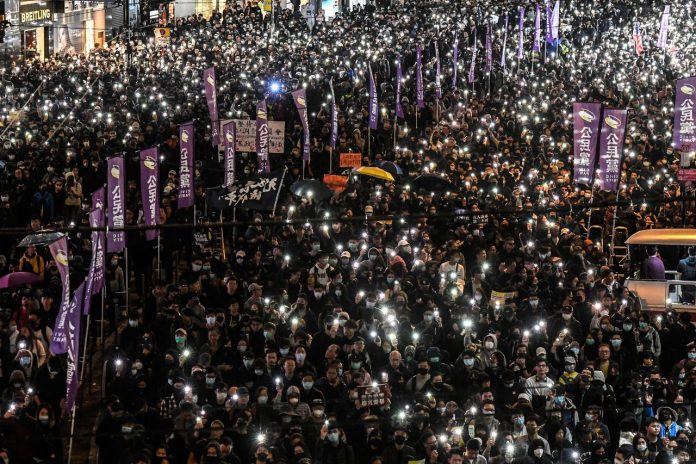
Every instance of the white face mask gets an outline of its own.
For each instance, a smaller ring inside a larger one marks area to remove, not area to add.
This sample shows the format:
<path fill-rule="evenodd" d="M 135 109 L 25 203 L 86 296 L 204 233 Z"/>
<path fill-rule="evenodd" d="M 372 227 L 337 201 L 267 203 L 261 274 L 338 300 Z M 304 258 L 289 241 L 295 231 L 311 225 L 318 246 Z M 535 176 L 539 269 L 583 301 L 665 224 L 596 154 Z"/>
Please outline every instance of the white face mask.
<path fill-rule="evenodd" d="M 544 450 L 542 449 L 535 449 L 533 452 L 535 457 L 539 458 L 543 456 L 544 452 Z"/>
<path fill-rule="evenodd" d="M 485 343 L 484 344 L 486 349 L 491 350 L 494 348 L 494 343 L 491 341 L 485 341 Z"/>

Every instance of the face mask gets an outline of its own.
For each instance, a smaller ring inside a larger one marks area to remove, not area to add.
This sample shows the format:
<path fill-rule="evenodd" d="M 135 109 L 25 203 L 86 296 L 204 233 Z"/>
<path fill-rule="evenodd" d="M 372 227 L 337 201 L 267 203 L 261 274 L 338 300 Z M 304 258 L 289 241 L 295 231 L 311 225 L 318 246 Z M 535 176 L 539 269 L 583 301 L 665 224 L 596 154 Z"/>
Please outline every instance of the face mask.
<path fill-rule="evenodd" d="M 623 324 L 623 330 L 628 332 L 632 330 L 632 324 Z"/>
<path fill-rule="evenodd" d="M 314 409 L 312 412 L 312 413 L 315 418 L 322 418 L 324 413 L 322 409 Z"/>
<path fill-rule="evenodd" d="M 474 437 L 475 435 L 475 426 L 468 426 L 468 431 L 469 437 Z"/>
<path fill-rule="evenodd" d="M 428 373 L 429 369 L 426 367 L 421 367 L 417 368 L 417 373 L 421 375 L 424 375 Z"/>
<path fill-rule="evenodd" d="M 621 345 L 622 341 L 622 340 L 613 339 L 611 340 L 611 344 L 615 349 L 619 349 Z"/>
<path fill-rule="evenodd" d="M 215 317 L 206 317 L 206 323 L 209 325 L 213 325 L 215 322 Z"/>
<path fill-rule="evenodd" d="M 566 364 L 565 367 L 565 371 L 571 373 L 569 372 L 574 372 L 575 368 L 575 364 Z"/>
<path fill-rule="evenodd" d="M 396 280 L 392 277 L 387 277 L 387 279 L 386 280 L 389 285 L 394 284 L 392 283 Z"/>
<path fill-rule="evenodd" d="M 321 299 L 323 295 L 323 292 L 317 291 L 316 292 L 315 290 L 314 295 L 316 299 Z"/>
<path fill-rule="evenodd" d="M 647 444 L 638 444 L 637 447 L 638 451 L 643 452 L 647 450 Z"/>
<path fill-rule="evenodd" d="M 205 381 L 207 386 L 208 384 L 209 386 L 214 385 L 215 381 L 215 377 L 206 377 Z"/>
<path fill-rule="evenodd" d="M 280 351 L 281 357 L 285 357 L 289 352 L 289 348 L 280 348 Z"/>
<path fill-rule="evenodd" d="M 366 300 L 366 307 L 369 308 L 374 308 L 374 307 L 376 303 L 375 301 Z"/>
<path fill-rule="evenodd" d="M 241 353 L 245 353 L 247 349 L 247 346 L 243 345 L 239 346 L 238 347 L 238 351 Z"/>
<path fill-rule="evenodd" d="M 570 350 L 577 356 L 579 353 L 579 348 L 577 347 L 572 347 Z"/>
<path fill-rule="evenodd" d="M 255 369 L 254 371 L 255 375 L 259 376 L 263 375 L 264 371 L 261 369 Z"/>
<path fill-rule="evenodd" d="M 236 258 L 236 262 L 239 264 L 242 264 L 244 262 L 244 258 Z"/>
<path fill-rule="evenodd" d="M 297 353 L 295 356 L 297 362 L 301 363 L 305 360 L 306 356 L 306 354 L 302 353 Z"/>
<path fill-rule="evenodd" d="M 261 462 L 266 462 L 267 458 L 267 454 L 265 453 L 259 453 L 256 455 L 256 459 Z"/>
<path fill-rule="evenodd" d="M 339 433 L 335 432 L 328 434 L 328 436 L 327 437 L 330 442 L 335 445 L 336 444 L 339 442 L 340 437 Z"/>
<path fill-rule="evenodd" d="M 127 434 L 131 433 L 132 429 L 132 427 L 123 425 L 125 426 L 122 426 L 122 433 Z"/>
<path fill-rule="evenodd" d="M 648 324 L 645 322 L 639 322 L 639 326 L 640 330 L 646 330 L 648 328 Z"/>
<path fill-rule="evenodd" d="M 563 404 L 565 402 L 565 398 L 564 395 L 559 395 L 555 397 L 555 402 L 558 404 Z"/>
<path fill-rule="evenodd" d="M 264 336 L 266 340 L 269 340 L 273 338 L 273 334 L 269 331 L 264 331 Z"/>
<path fill-rule="evenodd" d="M 542 449 L 535 449 L 533 452 L 534 456 L 538 458 L 540 458 L 543 456 L 544 452 L 544 450 Z"/>
<path fill-rule="evenodd" d="M 27 367 L 30 365 L 31 359 L 30 357 L 21 357 L 20 360 L 20 365 L 23 367 Z"/>
<path fill-rule="evenodd" d="M 516 417 L 515 423 L 516 421 L 516 425 L 521 426 L 525 425 L 524 424 L 524 417 L 522 416 L 517 418 Z"/>
<path fill-rule="evenodd" d="M 175 336 L 175 340 L 176 344 L 182 345 L 183 344 L 186 342 L 186 338 L 182 336 Z"/>
<path fill-rule="evenodd" d="M 341 297 L 342 295 L 342 291 L 340 290 L 336 290 L 335 293 L 336 297 Z"/>
<path fill-rule="evenodd" d="M 482 295 L 480 294 L 476 294 L 475 293 L 474 298 L 477 301 L 481 301 L 482 297 Z"/>
<path fill-rule="evenodd" d="M 259 396 L 257 399 L 257 403 L 263 405 L 267 404 L 268 400 L 268 396 Z"/>
<path fill-rule="evenodd" d="M 252 365 L 253 364 L 253 360 L 243 360 L 243 365 L 244 363 L 245 368 L 249 369 Z"/>
<path fill-rule="evenodd" d="M 424 317 L 424 321 L 429 323 L 432 322 L 433 318 L 433 316 L 431 315 L 425 315 Z"/>
<path fill-rule="evenodd" d="M 529 300 L 529 303 L 531 307 L 537 307 L 539 302 L 539 300 L 535 300 L 537 299 L 533 300 Z"/>
<path fill-rule="evenodd" d="M 562 313 L 562 318 L 567 321 L 571 319 L 572 315 L 572 313 Z"/>
<path fill-rule="evenodd" d="M 43 415 L 39 416 L 39 421 L 43 424 L 47 424 L 49 421 L 49 416 L 46 416 Z"/>
<path fill-rule="evenodd" d="M 589 339 L 586 339 L 586 344 L 590 346 L 594 345 L 595 341 L 595 340 L 591 338 L 587 338 Z"/>
<path fill-rule="evenodd" d="M 472 367 L 474 364 L 474 359 L 472 358 L 467 358 L 463 359 L 463 364 L 467 367 Z"/>
<path fill-rule="evenodd" d="M 351 369 L 354 370 L 359 370 L 362 364 L 360 361 L 356 361 L 358 362 L 351 362 Z"/>
<path fill-rule="evenodd" d="M 394 437 L 394 441 L 397 445 L 401 445 L 405 444 L 406 440 L 406 437 L 402 435 L 398 435 Z"/>
<path fill-rule="evenodd" d="M 202 267 L 202 265 L 193 263 L 192 265 L 192 269 L 194 272 L 198 272 L 201 271 Z"/>
<path fill-rule="evenodd" d="M 138 321 L 136 320 L 129 320 L 128 322 L 130 327 L 136 328 L 137 326 L 138 328 Z"/>
<path fill-rule="evenodd" d="M 510 383 L 504 383 L 504 386 L 507 388 L 512 388 L 514 386 L 514 382 Z"/>
<path fill-rule="evenodd" d="M 588 421 L 593 421 L 594 419 L 594 415 L 589 413 L 586 413 L 585 415 L 585 419 Z"/>
<path fill-rule="evenodd" d="M 610 330 L 609 329 L 609 325 L 607 324 L 601 324 L 601 330 L 606 331 Z"/>
<path fill-rule="evenodd" d="M 306 390 L 311 390 L 313 387 L 314 383 L 312 382 L 302 382 L 303 388 Z"/>
<path fill-rule="evenodd" d="M 293 397 L 294 398 L 289 398 L 288 401 L 290 404 L 294 406 L 298 404 L 299 402 L 299 398 Z"/>
<path fill-rule="evenodd" d="M 227 398 L 227 394 L 223 392 L 224 393 L 217 393 L 216 396 L 217 402 L 220 404 L 222 404 L 225 400 Z"/>
<path fill-rule="evenodd" d="M 494 343 L 491 341 L 486 341 L 484 344 L 486 349 L 491 350 L 494 348 Z"/>
<path fill-rule="evenodd" d="M 484 415 L 491 416 L 495 414 L 495 411 L 493 410 L 482 410 L 482 414 Z"/>

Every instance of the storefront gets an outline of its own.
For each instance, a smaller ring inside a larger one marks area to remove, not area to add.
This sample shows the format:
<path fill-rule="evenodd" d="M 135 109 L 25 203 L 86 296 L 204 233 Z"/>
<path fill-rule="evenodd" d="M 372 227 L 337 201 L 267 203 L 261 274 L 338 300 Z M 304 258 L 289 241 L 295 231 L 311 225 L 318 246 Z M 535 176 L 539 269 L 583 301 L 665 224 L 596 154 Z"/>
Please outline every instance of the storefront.
<path fill-rule="evenodd" d="M 53 52 L 60 54 L 71 53 L 87 54 L 95 48 L 100 48 L 104 46 L 106 41 L 106 19 L 104 3 L 98 2 L 78 1 L 74 2 L 66 1 L 63 13 L 56 13 L 52 28 L 53 36 Z"/>
<path fill-rule="evenodd" d="M 96 47 L 103 47 L 106 41 L 106 17 L 103 3 L 98 2 L 76 1 L 63 2 L 48 0 L 12 0 L 5 5 L 16 10 L 9 13 L 10 21 L 17 25 L 18 53 L 26 59 L 36 58 L 45 59 L 53 53 L 67 54 L 87 54 Z"/>

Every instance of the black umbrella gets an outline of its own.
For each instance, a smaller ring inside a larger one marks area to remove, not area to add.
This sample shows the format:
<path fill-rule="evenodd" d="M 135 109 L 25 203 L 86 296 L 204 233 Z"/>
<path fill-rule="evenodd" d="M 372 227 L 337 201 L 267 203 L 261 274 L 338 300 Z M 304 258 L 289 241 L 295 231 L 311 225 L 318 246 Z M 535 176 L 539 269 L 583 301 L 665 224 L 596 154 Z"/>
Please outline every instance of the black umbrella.
<path fill-rule="evenodd" d="M 403 170 L 397 165 L 391 161 L 375 161 L 374 165 L 390 173 L 395 179 L 399 176 L 403 175 Z"/>
<path fill-rule="evenodd" d="M 33 234 L 28 235 L 22 239 L 18 245 L 20 247 L 26 247 L 30 245 L 46 245 L 52 243 L 57 240 L 63 237 L 64 233 L 47 230 L 43 230 L 37 232 Z"/>
<path fill-rule="evenodd" d="M 434 191 L 440 191 L 453 190 L 454 188 L 453 184 L 451 184 L 447 178 L 438 174 L 424 174 L 417 177 L 409 183 L 416 189 L 420 189 Z"/>
<path fill-rule="evenodd" d="M 311 197 L 318 201 L 322 201 L 331 197 L 333 193 L 325 184 L 317 180 L 299 180 L 290 185 L 290 191 L 295 195 L 301 197 Z"/>

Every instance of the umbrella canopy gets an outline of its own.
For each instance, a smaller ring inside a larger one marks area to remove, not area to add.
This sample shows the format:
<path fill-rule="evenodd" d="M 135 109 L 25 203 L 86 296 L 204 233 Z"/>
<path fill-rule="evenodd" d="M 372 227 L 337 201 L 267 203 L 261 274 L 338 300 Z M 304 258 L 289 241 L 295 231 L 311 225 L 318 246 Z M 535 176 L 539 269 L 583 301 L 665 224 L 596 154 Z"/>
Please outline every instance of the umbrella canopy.
<path fill-rule="evenodd" d="M 301 197 L 311 197 L 318 201 L 322 201 L 328 198 L 330 198 L 333 192 L 322 182 L 315 180 L 297 180 L 290 187 L 290 191 L 295 195 Z"/>
<path fill-rule="evenodd" d="M 394 177 L 403 175 L 403 170 L 397 165 L 391 161 L 377 161 L 374 165 L 384 170 L 389 173 Z"/>
<path fill-rule="evenodd" d="M 18 245 L 18 247 L 26 247 L 30 245 L 46 245 L 52 243 L 57 240 L 63 237 L 64 233 L 46 230 L 44 232 L 43 230 L 37 232 L 33 234 L 28 235 L 22 239 Z"/>
<path fill-rule="evenodd" d="M 394 177 L 388 172 L 380 168 L 376 167 L 361 167 L 353 171 L 358 174 L 375 178 L 392 182 L 394 181 Z"/>
<path fill-rule="evenodd" d="M 454 188 L 453 184 L 451 184 L 447 178 L 437 174 L 424 174 L 415 178 L 414 180 L 409 183 L 416 189 L 420 189 L 434 191 L 440 191 L 453 190 Z"/>
<path fill-rule="evenodd" d="M 0 289 L 7 289 L 20 287 L 27 284 L 35 284 L 41 282 L 41 279 L 38 275 L 31 272 L 14 272 L 4 276 L 0 278 Z"/>

